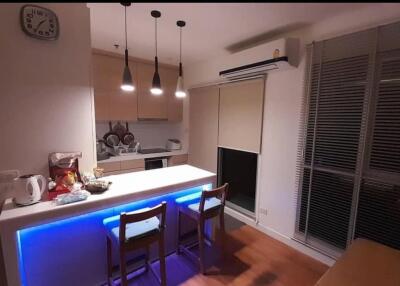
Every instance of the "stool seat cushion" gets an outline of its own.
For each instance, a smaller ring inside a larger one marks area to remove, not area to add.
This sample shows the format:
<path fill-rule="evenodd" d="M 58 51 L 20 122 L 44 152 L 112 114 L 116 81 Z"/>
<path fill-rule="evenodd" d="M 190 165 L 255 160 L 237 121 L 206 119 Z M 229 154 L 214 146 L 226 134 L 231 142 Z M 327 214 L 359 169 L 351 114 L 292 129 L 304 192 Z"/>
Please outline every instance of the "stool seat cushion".
<path fill-rule="evenodd" d="M 214 198 L 209 198 L 211 199 L 206 199 L 205 202 L 204 209 L 205 211 L 216 207 L 221 205 L 221 203 L 220 199 Z M 196 202 L 198 203 L 189 204 L 188 207 L 188 208 L 192 210 L 192 211 L 199 212 L 199 208 L 200 202 Z"/>
<path fill-rule="evenodd" d="M 160 221 L 156 216 L 145 220 L 137 222 L 126 224 L 126 240 L 137 239 L 159 232 L 159 227 Z M 107 230 L 110 235 L 118 241 L 119 241 L 119 233 L 120 219 L 120 215 L 115 215 L 117 216 L 110 217 L 103 220 L 103 224 Z M 131 213 L 146 211 L 151 208 L 145 208 Z"/>

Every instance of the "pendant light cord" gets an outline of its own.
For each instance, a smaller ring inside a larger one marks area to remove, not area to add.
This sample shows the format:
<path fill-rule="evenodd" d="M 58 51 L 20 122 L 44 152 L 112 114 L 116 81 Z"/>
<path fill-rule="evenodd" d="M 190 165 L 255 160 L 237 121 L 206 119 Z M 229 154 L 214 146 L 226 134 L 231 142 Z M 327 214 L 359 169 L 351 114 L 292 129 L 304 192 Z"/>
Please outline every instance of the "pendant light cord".
<path fill-rule="evenodd" d="M 126 5 L 125 7 L 125 65 L 128 66 L 128 56 L 127 41 L 127 24 L 126 9 Z"/>
<path fill-rule="evenodd" d="M 127 21 L 126 18 L 127 20 L 126 13 L 126 5 L 125 7 L 125 47 L 127 50 Z"/>
<path fill-rule="evenodd" d="M 155 18 L 155 54 L 157 58 L 157 18 Z"/>
<path fill-rule="evenodd" d="M 180 61 L 179 59 L 180 63 L 182 62 L 181 58 L 182 60 L 182 27 L 180 27 Z"/>

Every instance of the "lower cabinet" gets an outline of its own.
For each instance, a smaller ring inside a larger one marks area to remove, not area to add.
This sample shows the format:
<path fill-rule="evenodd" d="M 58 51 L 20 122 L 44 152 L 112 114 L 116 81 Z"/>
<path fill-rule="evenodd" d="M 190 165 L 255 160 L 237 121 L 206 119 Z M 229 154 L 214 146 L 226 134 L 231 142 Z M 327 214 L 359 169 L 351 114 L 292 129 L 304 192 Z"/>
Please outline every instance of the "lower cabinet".
<path fill-rule="evenodd" d="M 188 156 L 187 154 L 183 154 L 181 155 L 177 155 L 169 157 L 168 162 L 168 166 L 174 166 L 187 164 L 188 160 Z"/>
<path fill-rule="evenodd" d="M 145 166 L 144 159 L 136 159 L 134 160 L 117 161 L 113 162 L 100 162 L 97 164 L 99 168 L 103 168 L 104 170 L 104 175 L 106 176 L 110 175 L 114 175 L 132 172 L 143 171 L 145 170 Z"/>
<path fill-rule="evenodd" d="M 97 166 L 104 169 L 104 176 L 122 174 L 132 172 L 145 171 L 145 163 L 144 159 L 134 159 L 132 160 L 128 160 L 109 162 L 98 162 Z M 173 155 L 168 158 L 168 166 L 172 166 L 183 165 L 188 163 L 188 154 L 183 154 L 179 155 Z"/>

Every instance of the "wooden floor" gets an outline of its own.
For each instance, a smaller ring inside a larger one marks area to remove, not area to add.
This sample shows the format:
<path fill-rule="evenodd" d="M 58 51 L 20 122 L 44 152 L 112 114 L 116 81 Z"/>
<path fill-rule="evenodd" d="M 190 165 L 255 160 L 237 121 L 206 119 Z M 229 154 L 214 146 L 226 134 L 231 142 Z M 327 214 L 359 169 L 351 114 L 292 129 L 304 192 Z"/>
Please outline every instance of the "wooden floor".
<path fill-rule="evenodd" d="M 210 286 L 235 285 L 245 286 L 256 285 L 281 286 L 312 286 L 328 268 L 323 264 L 248 226 L 229 218 L 227 224 L 229 229 L 223 242 L 223 247 L 220 246 L 221 241 L 217 241 L 215 246 L 207 247 L 206 259 L 208 272 L 206 276 L 199 274 L 196 264 L 186 256 L 173 254 L 167 257 L 167 275 L 168 285 L 183 285 L 187 286 L 198 285 Z M 140 274 L 141 270 L 128 276 L 130 286 L 149 285 L 159 285 L 151 272 Z M 158 263 L 154 262 L 154 268 L 158 271 Z M 223 253 L 218 252 L 224 247 Z"/>

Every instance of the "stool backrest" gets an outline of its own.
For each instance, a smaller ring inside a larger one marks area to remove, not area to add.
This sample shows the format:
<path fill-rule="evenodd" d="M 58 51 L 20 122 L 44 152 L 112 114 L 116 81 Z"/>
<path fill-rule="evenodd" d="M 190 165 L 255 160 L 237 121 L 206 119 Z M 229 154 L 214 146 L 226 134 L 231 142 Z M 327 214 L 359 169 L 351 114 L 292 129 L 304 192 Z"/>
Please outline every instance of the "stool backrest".
<path fill-rule="evenodd" d="M 156 216 L 160 216 L 160 223 L 159 227 L 161 231 L 165 228 L 166 212 L 166 206 L 167 206 L 166 202 L 162 202 L 162 203 L 150 209 L 142 211 L 143 212 L 134 212 L 128 213 L 122 212 L 120 216 L 120 220 L 119 237 L 120 242 L 124 242 L 126 238 L 126 225 L 130 223 L 133 223 L 143 221 L 151 218 Z"/>
<path fill-rule="evenodd" d="M 220 187 L 216 188 L 212 190 L 206 190 L 202 192 L 201 198 L 199 206 L 199 211 L 200 213 L 204 212 L 205 203 L 207 199 L 212 198 L 217 198 L 221 200 L 221 205 L 218 207 L 224 207 L 226 199 L 229 184 L 227 183 L 226 183 Z"/>

